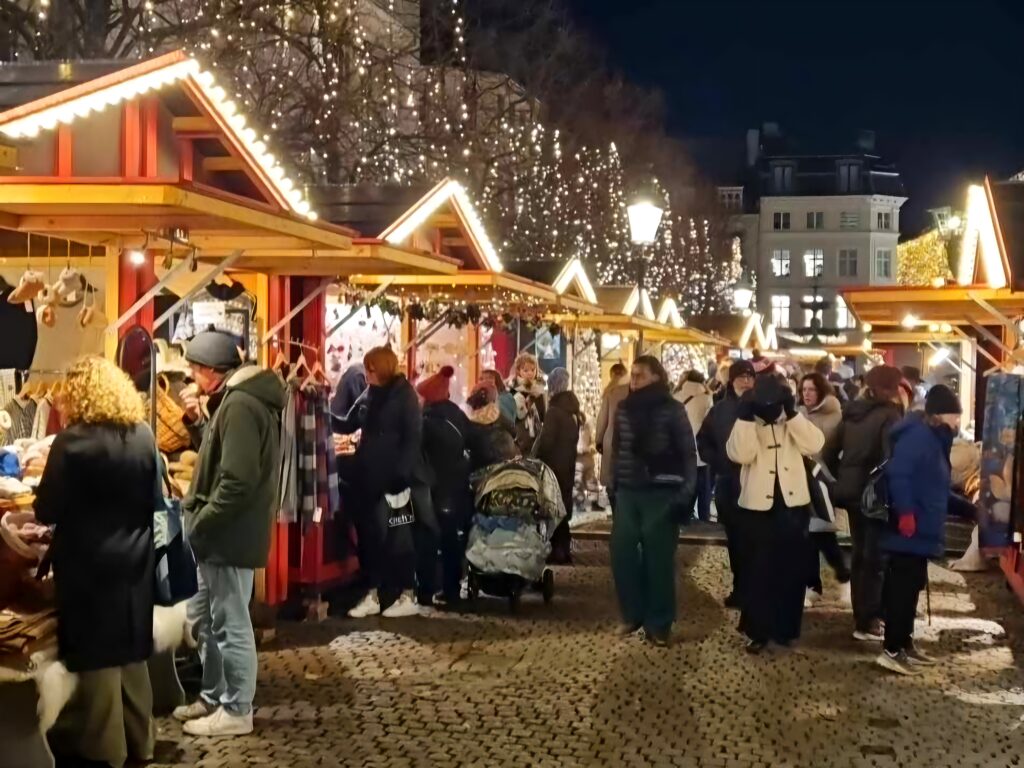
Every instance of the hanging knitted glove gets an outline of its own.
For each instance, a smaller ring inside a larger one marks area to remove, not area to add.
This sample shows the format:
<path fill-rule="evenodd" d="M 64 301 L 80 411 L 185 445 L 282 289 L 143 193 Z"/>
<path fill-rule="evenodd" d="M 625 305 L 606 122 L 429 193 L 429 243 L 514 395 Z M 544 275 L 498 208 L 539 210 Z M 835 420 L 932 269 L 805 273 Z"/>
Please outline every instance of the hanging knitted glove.
<path fill-rule="evenodd" d="M 43 273 L 29 269 L 22 276 L 17 287 L 8 295 L 8 302 L 12 304 L 19 304 L 31 301 L 45 288 L 45 278 Z"/>
<path fill-rule="evenodd" d="M 49 288 L 57 294 L 58 298 L 72 300 L 77 291 L 81 289 L 82 283 L 82 275 L 80 271 L 69 266 L 64 268 L 61 272 L 57 281 Z"/>

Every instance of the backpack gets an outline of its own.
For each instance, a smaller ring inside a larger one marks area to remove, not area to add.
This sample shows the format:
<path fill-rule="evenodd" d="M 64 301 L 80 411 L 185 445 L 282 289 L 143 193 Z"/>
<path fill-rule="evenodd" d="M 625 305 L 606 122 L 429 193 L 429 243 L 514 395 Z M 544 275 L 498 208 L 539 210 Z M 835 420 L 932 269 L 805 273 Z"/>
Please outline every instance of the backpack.
<path fill-rule="evenodd" d="M 888 461 L 886 459 L 871 471 L 861 497 L 861 513 L 865 518 L 882 522 L 888 522 L 891 517 L 891 507 L 885 470 Z"/>

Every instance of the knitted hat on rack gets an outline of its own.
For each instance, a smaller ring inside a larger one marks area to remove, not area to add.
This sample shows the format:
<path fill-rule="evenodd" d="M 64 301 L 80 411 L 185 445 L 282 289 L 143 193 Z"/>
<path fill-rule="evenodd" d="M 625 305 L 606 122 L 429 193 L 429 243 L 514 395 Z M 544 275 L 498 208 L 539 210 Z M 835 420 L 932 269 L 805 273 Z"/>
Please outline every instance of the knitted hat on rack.
<path fill-rule="evenodd" d="M 925 400 L 925 412 L 930 415 L 962 414 L 962 407 L 958 397 L 953 392 L 949 387 L 941 384 L 937 384 L 928 391 Z"/>
<path fill-rule="evenodd" d="M 235 339 L 232 335 L 218 331 L 204 331 L 197 334 L 186 344 L 185 359 L 190 363 L 200 365 L 219 371 L 230 371 L 240 366 L 242 362 Z"/>
<path fill-rule="evenodd" d="M 417 392 L 423 399 L 425 404 L 441 402 L 450 399 L 450 382 L 455 372 L 453 367 L 445 365 L 437 373 L 421 381 L 416 387 Z"/>

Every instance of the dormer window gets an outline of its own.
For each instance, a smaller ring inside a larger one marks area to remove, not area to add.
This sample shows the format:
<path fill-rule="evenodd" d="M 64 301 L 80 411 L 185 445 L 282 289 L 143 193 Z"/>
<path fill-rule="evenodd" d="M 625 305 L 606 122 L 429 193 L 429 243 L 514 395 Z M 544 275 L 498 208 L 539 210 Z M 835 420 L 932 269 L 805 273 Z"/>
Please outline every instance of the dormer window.
<path fill-rule="evenodd" d="M 787 194 L 793 191 L 793 183 L 794 167 L 790 164 L 776 164 L 772 166 L 772 192 L 776 194 Z"/>
<path fill-rule="evenodd" d="M 858 161 L 854 162 L 840 162 L 838 166 L 838 185 L 840 193 L 859 193 L 861 189 L 862 164 Z"/>

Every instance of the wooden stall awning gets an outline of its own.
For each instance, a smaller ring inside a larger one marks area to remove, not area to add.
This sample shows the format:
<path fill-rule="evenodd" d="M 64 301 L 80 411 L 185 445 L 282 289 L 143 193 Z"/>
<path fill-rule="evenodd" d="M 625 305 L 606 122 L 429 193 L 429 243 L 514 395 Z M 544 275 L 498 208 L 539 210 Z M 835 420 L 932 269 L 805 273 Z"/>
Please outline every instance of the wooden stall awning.
<path fill-rule="evenodd" d="M 531 305 L 547 312 L 560 307 L 582 312 L 601 311 L 584 301 L 558 294 L 553 287 L 506 272 L 494 272 L 487 270 L 461 270 L 451 274 L 415 275 L 387 274 L 353 274 L 349 282 L 354 285 L 375 286 L 390 283 L 388 292 L 424 300 L 459 300 L 484 303 L 498 301 Z M 364 246 L 357 243 L 357 251 Z"/>
<path fill-rule="evenodd" d="M 391 273 L 455 272 L 456 261 L 394 245 L 353 246 L 353 232 L 346 228 L 265 209 L 245 199 L 232 199 L 208 189 L 201 191 L 175 184 L 5 183 L 0 186 L 0 251 L 8 259 L 26 256 L 26 233 L 73 241 L 72 255 L 83 259 L 90 247 L 143 248 L 159 254 L 172 250 L 182 256 L 195 248 L 198 261 L 217 262 L 239 249 L 244 253 L 235 263 L 234 269 L 276 274 L 333 276 L 384 271 Z M 177 230 L 185 242 L 173 245 L 157 233 Z"/>
<path fill-rule="evenodd" d="M 655 329 L 650 331 L 645 330 L 645 337 L 653 341 L 683 344 L 703 344 L 727 347 L 732 345 L 729 341 L 713 333 L 703 331 L 699 329 L 687 326 L 681 327 L 675 327 L 662 325 Z"/>
<path fill-rule="evenodd" d="M 895 286 L 891 287 L 871 287 L 846 289 L 841 292 L 847 305 L 861 321 L 877 326 L 899 326 L 912 330 L 935 323 L 946 323 L 952 326 L 993 325 L 1002 322 L 991 310 L 1005 317 L 1024 315 L 1024 293 L 1005 288 L 996 289 L 980 286 L 948 286 L 937 288 Z"/>

